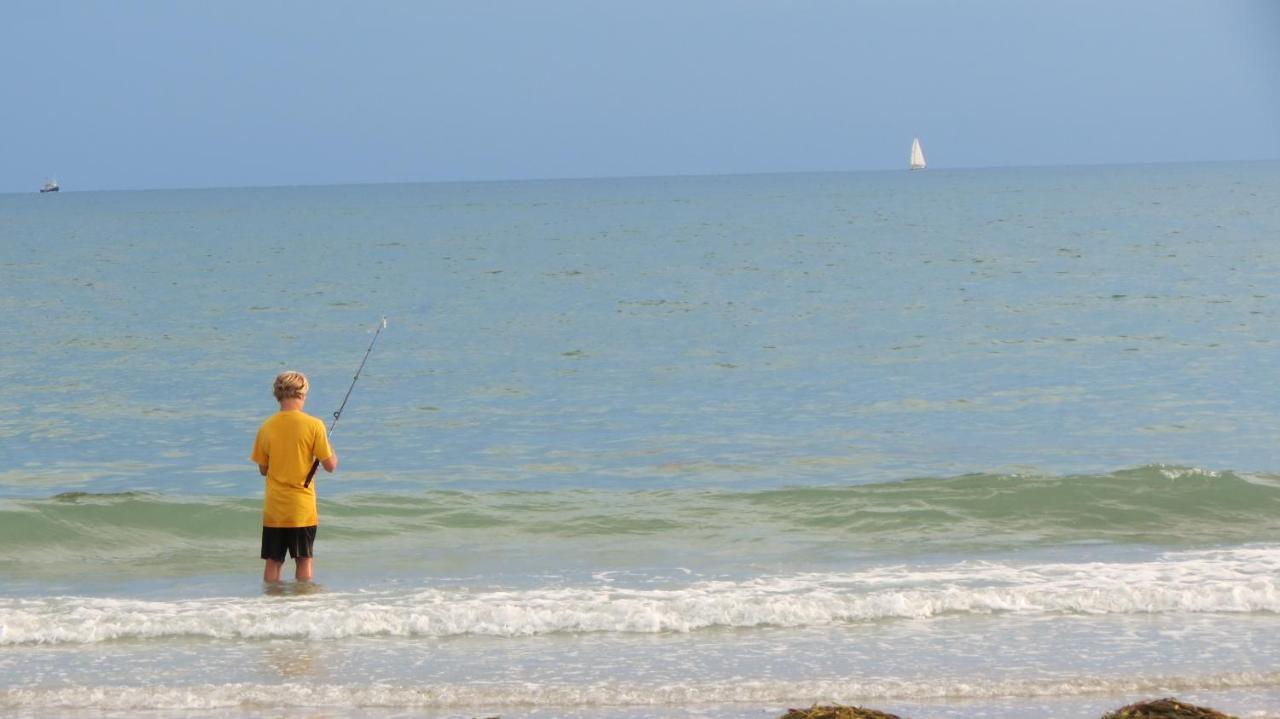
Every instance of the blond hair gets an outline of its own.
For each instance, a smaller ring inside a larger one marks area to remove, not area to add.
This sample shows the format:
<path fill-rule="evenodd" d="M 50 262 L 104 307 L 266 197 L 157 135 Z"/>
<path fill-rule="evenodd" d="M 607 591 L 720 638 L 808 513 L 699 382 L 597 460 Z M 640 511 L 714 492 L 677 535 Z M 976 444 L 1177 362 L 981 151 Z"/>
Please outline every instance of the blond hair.
<path fill-rule="evenodd" d="M 305 375 L 296 371 L 286 371 L 279 374 L 274 381 L 273 392 L 277 401 L 294 398 L 301 398 L 308 392 L 309 383 Z"/>

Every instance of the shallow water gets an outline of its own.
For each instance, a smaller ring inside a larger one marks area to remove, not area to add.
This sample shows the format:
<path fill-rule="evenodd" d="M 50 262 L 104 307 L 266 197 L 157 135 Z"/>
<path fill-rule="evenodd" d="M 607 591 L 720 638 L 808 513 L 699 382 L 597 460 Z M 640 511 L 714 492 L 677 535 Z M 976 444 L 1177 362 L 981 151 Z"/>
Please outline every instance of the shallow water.
<path fill-rule="evenodd" d="M 1273 447 L 1280 421 L 1269 378 L 1276 370 L 1280 164 L 1237 164 L 226 190 L 0 196 L 0 458 L 0 711 L 36 716 L 163 711 L 214 716 L 761 716 L 818 701 L 859 702 L 912 717 L 1090 717 L 1138 698 L 1174 694 L 1244 716 L 1280 716 L 1275 617 L 1280 616 L 1280 466 Z M 381 316 L 390 319 L 333 436 L 343 467 L 322 478 L 317 590 L 263 593 L 256 551 L 262 481 L 246 458 L 256 425 L 271 411 L 270 378 L 285 367 L 307 371 L 314 385 L 307 410 L 323 417 L 337 406 Z"/>

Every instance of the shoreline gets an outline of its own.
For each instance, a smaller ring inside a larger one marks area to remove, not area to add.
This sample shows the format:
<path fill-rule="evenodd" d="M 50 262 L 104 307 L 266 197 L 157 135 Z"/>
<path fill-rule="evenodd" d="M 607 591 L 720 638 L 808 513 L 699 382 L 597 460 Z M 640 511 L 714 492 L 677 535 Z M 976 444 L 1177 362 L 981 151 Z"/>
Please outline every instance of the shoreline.
<path fill-rule="evenodd" d="M 818 703 L 798 710 L 785 704 L 742 702 L 716 704 L 649 702 L 638 696 L 632 704 L 571 704 L 545 703 L 532 693 L 526 702 L 514 697 L 490 704 L 483 701 L 484 686 L 475 686 L 475 696 L 468 698 L 436 694 L 426 687 L 418 689 L 416 702 L 405 695 L 385 696 L 373 687 L 329 687 L 300 702 L 297 697 L 280 697 L 276 690 L 296 685 L 244 687 L 236 696 L 209 697 L 193 688 L 135 687 L 64 689 L 14 688 L 0 690 L 0 711 L 28 717 L 74 716 L 139 711 L 158 718 L 185 716 L 215 719 L 314 716 L 317 711 L 331 717 L 372 717 L 376 719 L 409 716 L 439 719 L 494 717 L 505 719 L 538 719 L 549 715 L 562 719 L 809 719 L 1276 719 L 1277 689 L 1263 694 L 1219 692 L 1190 692 L 1160 699 L 1118 695 L 1003 698 L 982 700 L 894 701 L 851 701 L 844 703 Z"/>

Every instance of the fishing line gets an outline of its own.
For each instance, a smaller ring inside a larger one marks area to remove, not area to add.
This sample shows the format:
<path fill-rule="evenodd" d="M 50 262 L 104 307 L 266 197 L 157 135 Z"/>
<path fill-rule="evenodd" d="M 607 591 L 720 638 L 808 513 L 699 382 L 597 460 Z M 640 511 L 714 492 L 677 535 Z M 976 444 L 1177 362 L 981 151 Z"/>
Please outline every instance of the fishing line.
<path fill-rule="evenodd" d="M 328 429 L 328 433 L 331 434 L 338 421 L 357 382 L 380 333 L 387 325 L 387 319 L 383 317 L 354 376 L 351 384 L 339 407 L 333 414 L 333 419 Z M 304 482 L 304 489 L 309 486 L 320 464 L 319 460 L 314 460 Z"/>

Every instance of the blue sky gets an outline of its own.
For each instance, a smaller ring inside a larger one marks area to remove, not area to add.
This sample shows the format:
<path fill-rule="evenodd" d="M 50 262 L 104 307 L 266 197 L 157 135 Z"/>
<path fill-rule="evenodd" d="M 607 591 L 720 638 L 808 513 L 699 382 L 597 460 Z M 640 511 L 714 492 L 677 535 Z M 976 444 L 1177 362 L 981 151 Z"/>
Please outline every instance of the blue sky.
<path fill-rule="evenodd" d="M 821 0 L 583 0 L 416 2 L 84 2 L 61 0 L 0 5 L 0 92 L 0 192 L 31 192 L 53 173 L 70 190 L 896 169 L 905 165 L 911 138 L 919 134 L 933 168 L 1280 158 L 1280 3 L 1272 0 L 887 0 L 876 2 Z"/>

